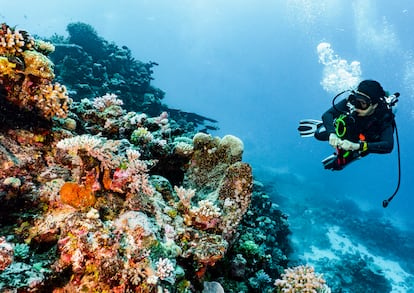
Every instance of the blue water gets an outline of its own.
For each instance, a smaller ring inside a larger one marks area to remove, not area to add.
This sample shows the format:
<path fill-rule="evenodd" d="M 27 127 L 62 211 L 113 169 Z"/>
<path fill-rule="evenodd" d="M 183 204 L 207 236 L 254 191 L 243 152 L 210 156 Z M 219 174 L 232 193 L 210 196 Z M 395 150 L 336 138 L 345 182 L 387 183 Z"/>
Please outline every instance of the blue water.
<path fill-rule="evenodd" d="M 301 213 L 296 212 L 298 208 L 335 208 L 331 201 L 348 199 L 355 202 L 358 210 L 345 210 L 351 215 L 360 218 L 373 213 L 380 219 L 388 220 L 404 231 L 414 231 L 412 213 L 414 205 L 411 184 L 414 172 L 412 151 L 414 116 L 414 80 L 413 37 L 414 2 L 410 0 L 391 1 L 383 0 L 362 0 L 358 1 L 338 0 L 325 1 L 299 0 L 182 0 L 178 1 L 158 0 L 139 1 L 123 0 L 116 3 L 112 1 L 55 1 L 37 0 L 22 4 L 10 1 L 1 4 L 0 20 L 40 36 L 50 36 L 55 33 L 66 35 L 65 29 L 68 22 L 79 21 L 91 24 L 103 38 L 131 49 L 137 60 L 157 62 L 154 85 L 166 91 L 165 103 L 172 107 L 194 112 L 218 120 L 220 128 L 214 135 L 232 134 L 241 138 L 245 145 L 244 160 L 252 164 L 257 179 L 276 186 L 274 200 L 282 202 L 281 209 L 291 215 L 290 219 L 300 234 Z M 402 179 L 399 193 L 387 209 L 382 209 L 381 202 L 393 193 L 397 183 L 397 156 L 396 149 L 390 155 L 371 155 L 337 173 L 324 170 L 319 162 L 333 151 L 329 145 L 310 138 L 300 138 L 296 130 L 298 121 L 304 118 L 318 118 L 328 108 L 335 93 L 335 87 L 328 89 L 322 85 L 328 69 L 341 76 L 341 73 L 320 62 L 316 46 L 323 42 L 329 43 L 333 51 L 333 58 L 347 64 L 358 61 L 361 73 L 357 78 L 378 80 L 387 91 L 401 93 L 397 116 L 401 148 Z M 375 235 L 381 240 L 381 230 Z"/>

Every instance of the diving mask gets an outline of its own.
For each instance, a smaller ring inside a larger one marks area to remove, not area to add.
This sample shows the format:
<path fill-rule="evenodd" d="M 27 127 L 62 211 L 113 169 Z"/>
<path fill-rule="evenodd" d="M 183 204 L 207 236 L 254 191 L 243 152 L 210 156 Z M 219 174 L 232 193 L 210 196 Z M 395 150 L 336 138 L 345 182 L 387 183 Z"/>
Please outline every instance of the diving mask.
<path fill-rule="evenodd" d="M 352 91 L 351 95 L 348 98 L 348 102 L 356 108 L 356 109 L 365 110 L 372 104 L 371 99 L 371 97 L 366 94 L 359 91 Z"/>

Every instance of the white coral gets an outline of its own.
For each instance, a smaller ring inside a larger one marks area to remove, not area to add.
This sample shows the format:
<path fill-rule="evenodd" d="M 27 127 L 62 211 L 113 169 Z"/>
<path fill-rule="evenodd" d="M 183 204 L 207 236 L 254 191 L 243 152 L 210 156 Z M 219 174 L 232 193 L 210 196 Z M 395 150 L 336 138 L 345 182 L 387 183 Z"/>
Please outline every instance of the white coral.
<path fill-rule="evenodd" d="M 156 275 L 159 279 L 164 280 L 166 279 L 174 276 L 175 266 L 173 262 L 170 259 L 166 258 L 159 258 L 158 262 L 156 264 L 157 269 L 156 271 Z"/>
<path fill-rule="evenodd" d="M 313 266 L 302 265 L 292 268 L 285 269 L 285 273 L 281 275 L 282 279 L 277 279 L 275 282 L 275 286 L 282 292 L 310 292 L 308 293 L 319 292 L 329 293 L 331 292 L 330 288 L 326 285 L 322 275 L 315 273 Z"/>
<path fill-rule="evenodd" d="M 102 111 L 111 106 L 115 105 L 119 106 L 123 105 L 123 101 L 117 98 L 119 97 L 115 94 L 110 94 L 108 93 L 100 97 L 95 97 L 93 101 L 93 105 L 97 110 Z"/>
<path fill-rule="evenodd" d="M 204 229 L 209 229 L 215 227 L 219 222 L 222 214 L 221 213 L 221 209 L 215 205 L 212 201 L 208 200 L 202 200 L 198 202 L 198 207 L 195 207 L 191 208 L 190 212 L 194 215 L 195 222 L 199 224 L 201 224 Z"/>
<path fill-rule="evenodd" d="M 220 217 L 221 216 L 221 212 L 220 208 L 214 205 L 214 203 L 209 200 L 202 200 L 198 202 L 198 207 L 191 208 L 191 212 L 195 214 L 197 217 L 204 218 L 208 218 L 208 219 Z"/>
<path fill-rule="evenodd" d="M 176 193 L 184 207 L 189 208 L 191 203 L 191 199 L 194 197 L 196 190 L 194 189 L 187 189 L 183 187 L 180 187 L 174 186 L 174 189 Z"/>
<path fill-rule="evenodd" d="M 78 156 L 78 151 L 81 150 L 85 151 L 88 155 L 95 158 L 101 162 L 101 167 L 105 169 L 113 169 L 117 168 L 120 164 L 120 158 L 114 154 L 118 151 L 118 149 L 120 142 L 86 134 L 69 138 L 65 138 L 57 143 L 57 147 L 68 152 L 71 156 Z"/>

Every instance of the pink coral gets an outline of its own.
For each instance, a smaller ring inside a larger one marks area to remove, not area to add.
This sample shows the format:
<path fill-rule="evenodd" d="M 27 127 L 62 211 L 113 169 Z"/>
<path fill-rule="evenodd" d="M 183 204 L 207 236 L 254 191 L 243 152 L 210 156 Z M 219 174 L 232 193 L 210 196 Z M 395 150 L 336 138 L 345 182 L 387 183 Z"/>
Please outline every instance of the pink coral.
<path fill-rule="evenodd" d="M 191 200 L 194 196 L 196 191 L 195 189 L 180 187 L 174 186 L 174 189 L 177 195 L 180 200 L 180 202 L 186 210 L 190 208 Z"/>
<path fill-rule="evenodd" d="M 194 224 L 201 229 L 208 229 L 215 228 L 220 221 L 220 217 L 222 216 L 220 208 L 214 205 L 213 201 L 207 200 L 202 200 L 198 202 L 198 206 L 191 208 L 190 212 L 193 216 L 194 220 Z"/>
<path fill-rule="evenodd" d="M 95 108 L 100 111 L 103 111 L 108 108 L 112 106 L 119 106 L 123 105 L 123 101 L 117 98 L 119 97 L 115 94 L 110 94 L 108 93 L 104 95 L 103 96 L 94 98 L 93 103 L 94 108 Z"/>
<path fill-rule="evenodd" d="M 14 251 L 13 246 L 9 243 L 8 243 L 4 237 L 0 237 L 0 271 L 2 271 L 6 269 L 13 261 L 13 257 Z"/>

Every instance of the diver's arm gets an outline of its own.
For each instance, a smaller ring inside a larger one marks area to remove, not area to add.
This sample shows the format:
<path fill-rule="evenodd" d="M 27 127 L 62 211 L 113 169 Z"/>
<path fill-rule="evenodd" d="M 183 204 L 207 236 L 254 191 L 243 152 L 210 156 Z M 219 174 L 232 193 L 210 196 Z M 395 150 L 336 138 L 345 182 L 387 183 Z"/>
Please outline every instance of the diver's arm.
<path fill-rule="evenodd" d="M 332 107 L 325 112 L 322 116 L 322 120 L 327 132 L 330 133 L 336 133 L 335 127 L 334 124 L 334 119 L 336 119 L 341 113 L 345 113 L 349 110 L 347 106 L 347 100 L 345 99 L 335 105 L 335 109 L 334 107 Z"/>
<path fill-rule="evenodd" d="M 393 126 L 394 125 L 390 124 L 382 131 L 380 139 L 378 142 L 367 142 L 367 151 L 370 153 L 375 153 L 382 154 L 389 153 L 393 150 L 394 142 L 393 132 L 394 132 Z"/>

